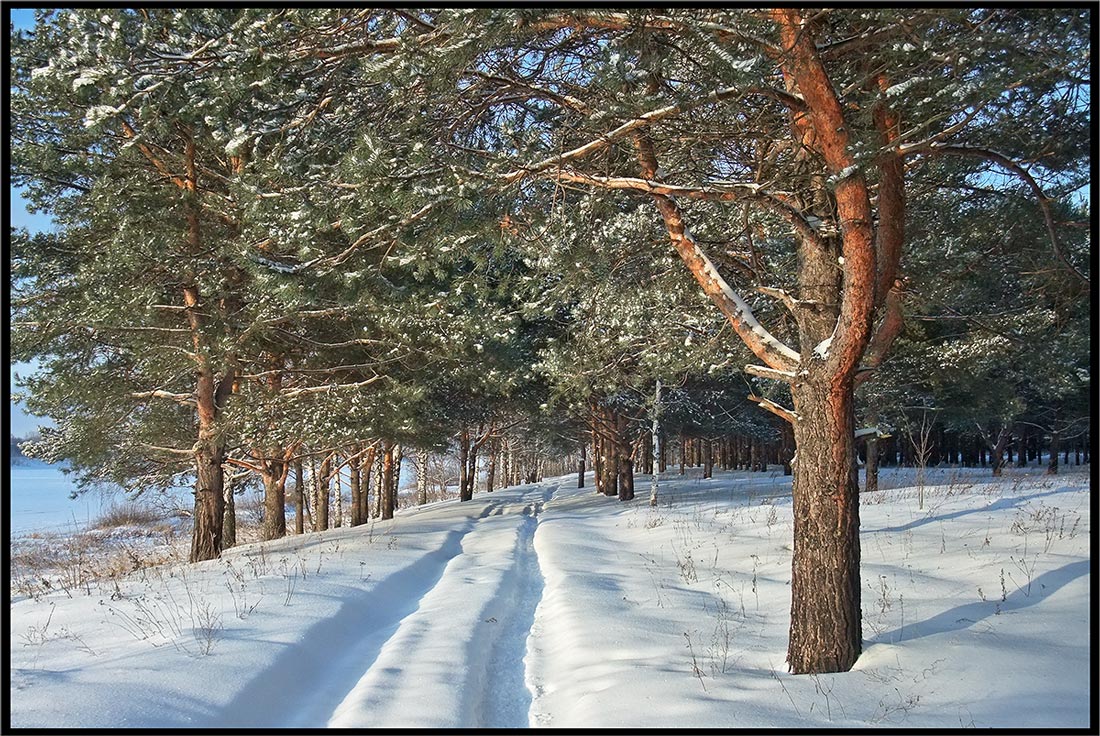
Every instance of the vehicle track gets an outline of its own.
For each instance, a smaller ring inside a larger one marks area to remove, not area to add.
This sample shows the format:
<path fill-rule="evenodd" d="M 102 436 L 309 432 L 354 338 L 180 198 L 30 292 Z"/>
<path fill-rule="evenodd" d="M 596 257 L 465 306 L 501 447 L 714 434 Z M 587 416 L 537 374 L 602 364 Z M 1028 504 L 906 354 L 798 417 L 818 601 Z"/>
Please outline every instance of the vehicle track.
<path fill-rule="evenodd" d="M 348 599 L 335 615 L 315 623 L 307 634 L 250 683 L 218 715 L 218 726 L 279 727 L 527 727 L 531 696 L 525 664 L 528 638 L 543 584 L 533 543 L 540 512 L 559 486 L 548 484 L 509 489 L 477 500 L 489 504 L 462 527 L 449 533 L 441 545 L 354 598 Z M 431 701 L 432 708 L 417 707 Z"/>

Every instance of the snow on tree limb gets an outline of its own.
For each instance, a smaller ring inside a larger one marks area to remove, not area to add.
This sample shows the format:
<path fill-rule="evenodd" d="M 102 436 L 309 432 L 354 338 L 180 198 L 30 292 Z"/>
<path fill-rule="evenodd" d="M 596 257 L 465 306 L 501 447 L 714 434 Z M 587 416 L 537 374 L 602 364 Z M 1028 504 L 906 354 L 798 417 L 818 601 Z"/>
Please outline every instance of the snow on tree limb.
<path fill-rule="evenodd" d="M 736 96 L 743 91 L 738 87 L 728 87 L 713 91 L 689 103 L 669 105 L 643 114 L 602 135 L 598 138 L 574 149 L 543 160 L 501 176 L 504 183 L 513 183 L 527 177 L 601 150 L 651 124 L 710 103 L 716 102 Z"/>
<path fill-rule="evenodd" d="M 767 365 L 778 370 L 790 370 L 799 364 L 800 356 L 761 325 L 746 302 L 721 275 L 696 240 L 685 223 L 681 209 L 670 196 L 652 193 L 652 197 L 664 221 L 672 244 L 708 297 L 718 305 L 744 343 Z M 656 178 L 658 164 L 651 140 L 644 134 L 635 135 L 635 146 L 644 176 L 649 179 Z"/>
<path fill-rule="evenodd" d="M 754 394 L 750 394 L 747 398 L 751 401 L 758 404 L 761 408 L 774 414 L 793 424 L 801 419 L 797 412 L 782 406 L 766 398 L 760 397 Z"/>
<path fill-rule="evenodd" d="M 744 371 L 749 374 L 761 377 L 784 381 L 789 383 L 793 381 L 796 374 L 792 371 L 783 371 L 763 366 L 749 364 L 744 367 Z"/>

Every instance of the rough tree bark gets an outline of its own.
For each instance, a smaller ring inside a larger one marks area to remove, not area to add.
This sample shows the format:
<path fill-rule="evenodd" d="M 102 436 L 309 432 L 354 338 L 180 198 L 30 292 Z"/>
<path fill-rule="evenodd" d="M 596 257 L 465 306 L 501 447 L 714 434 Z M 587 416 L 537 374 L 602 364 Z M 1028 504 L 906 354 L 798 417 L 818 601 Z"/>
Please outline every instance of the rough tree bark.
<path fill-rule="evenodd" d="M 394 490 L 394 445 L 392 441 L 386 439 L 383 444 L 383 453 L 381 479 L 381 493 L 382 499 L 381 518 L 385 520 L 392 519 L 394 515 L 396 496 Z"/>
<path fill-rule="evenodd" d="M 617 496 L 619 501 L 631 501 L 635 497 L 632 449 L 627 417 L 621 413 L 617 413 L 614 419 L 617 437 L 613 451 L 617 453 L 618 477 L 618 492 Z"/>
<path fill-rule="evenodd" d="M 359 454 L 361 450 L 354 446 L 348 460 L 349 474 L 349 487 L 350 523 L 352 527 L 360 525 L 363 521 L 361 517 L 362 503 L 361 497 L 362 491 Z"/>
<path fill-rule="evenodd" d="M 294 461 L 295 485 L 295 533 L 299 535 L 304 534 L 304 519 L 305 491 L 303 479 L 303 464 L 300 457 Z"/>
<path fill-rule="evenodd" d="M 428 451 L 425 449 L 418 448 L 415 457 L 415 465 L 417 477 L 417 501 L 418 505 L 423 505 L 428 502 L 427 495 L 427 487 Z"/>
<path fill-rule="evenodd" d="M 652 443 L 652 455 L 654 466 L 654 471 L 651 478 L 651 484 L 649 504 L 652 508 L 658 505 L 658 496 L 659 474 L 663 472 L 662 451 L 660 433 L 661 393 L 661 382 L 658 378 L 655 385 L 654 402 L 652 410 L 652 425 L 651 429 Z"/>
<path fill-rule="evenodd" d="M 234 492 L 235 480 L 232 475 L 226 475 L 224 483 L 224 493 L 225 499 L 223 521 L 222 548 L 227 549 L 236 545 L 236 522 Z"/>

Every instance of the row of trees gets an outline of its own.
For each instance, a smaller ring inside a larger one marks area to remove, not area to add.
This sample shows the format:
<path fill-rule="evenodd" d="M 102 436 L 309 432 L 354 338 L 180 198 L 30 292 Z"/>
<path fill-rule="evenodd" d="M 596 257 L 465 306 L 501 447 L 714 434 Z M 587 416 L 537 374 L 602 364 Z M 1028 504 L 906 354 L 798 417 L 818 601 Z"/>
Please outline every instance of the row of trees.
<path fill-rule="evenodd" d="M 633 497 L 633 441 L 695 424 L 699 433 L 785 438 L 792 455 L 795 518 L 790 665 L 795 673 L 847 670 L 861 648 L 856 418 L 887 425 L 889 407 L 942 408 L 990 434 L 1043 407 L 1061 422 L 1078 422 L 1088 383 L 1087 203 L 1078 194 L 1088 181 L 1088 12 L 1077 10 L 989 9 L 620 11 L 156 8 L 43 12 L 33 32 L 12 35 L 12 177 L 58 225 L 52 234 L 12 233 L 12 357 L 41 360 L 44 370 L 24 382 L 31 410 L 58 420 L 37 451 L 68 460 L 85 475 L 143 488 L 187 471 L 195 477 L 193 560 L 209 559 L 222 549 L 226 469 L 249 470 L 270 490 L 271 534 L 278 534 L 279 489 L 297 459 L 376 453 L 385 459 L 393 448 L 457 448 L 462 498 L 470 498 L 477 455 L 497 436 L 520 430 L 530 456 L 559 457 L 595 437 L 600 490 Z"/>

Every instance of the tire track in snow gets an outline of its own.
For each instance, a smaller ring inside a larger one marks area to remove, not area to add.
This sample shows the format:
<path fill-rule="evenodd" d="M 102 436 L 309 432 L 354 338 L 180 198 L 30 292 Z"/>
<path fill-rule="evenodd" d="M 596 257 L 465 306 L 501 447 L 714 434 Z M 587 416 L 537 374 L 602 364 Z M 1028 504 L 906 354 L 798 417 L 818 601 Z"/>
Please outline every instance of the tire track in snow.
<path fill-rule="evenodd" d="M 315 623 L 299 641 L 290 646 L 266 669 L 250 681 L 211 721 L 213 727 L 275 728 L 324 726 L 335 710 L 367 669 L 371 667 L 404 620 L 415 614 L 424 598 L 438 585 L 452 559 L 462 554 L 464 538 L 501 505 L 493 503 L 458 529 L 449 532 L 441 545 L 409 565 L 392 573 L 368 590 L 347 598 L 336 614 Z"/>
<path fill-rule="evenodd" d="M 530 540 L 530 559 L 534 562 L 539 582 L 538 598 L 533 604 L 528 622 L 528 634 L 526 640 L 526 656 L 524 657 L 525 685 L 528 692 L 528 711 L 525 723 L 526 727 L 551 727 L 551 717 L 539 704 L 545 692 L 546 653 L 547 645 L 543 637 L 542 618 L 547 614 L 541 610 L 546 591 L 546 578 L 534 544 L 534 534 Z M 573 485 L 563 484 L 556 487 L 543 504 L 544 507 L 551 505 L 560 491 Z"/>
<path fill-rule="evenodd" d="M 374 661 L 361 669 L 362 675 L 328 719 L 329 727 L 381 727 L 454 728 L 511 725 L 526 726 L 530 695 L 525 685 L 523 661 L 525 640 L 541 586 L 541 578 L 525 590 L 525 575 L 531 567 L 531 542 L 537 522 L 536 510 L 552 493 L 550 488 L 535 486 L 500 493 L 501 504 L 478 522 L 474 530 L 462 540 L 462 553 L 452 558 L 434 588 L 423 597 L 417 611 L 405 618 Z"/>
<path fill-rule="evenodd" d="M 510 606 L 507 617 L 500 619 L 501 629 L 492 645 L 487 666 L 480 684 L 482 699 L 477 727 L 486 728 L 519 728 L 530 727 L 529 716 L 533 693 L 528 681 L 527 654 L 536 608 L 542 597 L 544 581 L 534 548 L 534 538 L 544 505 L 552 498 L 556 490 L 545 489 L 540 500 L 535 501 L 525 512 L 526 517 L 517 536 L 512 569 L 509 574 L 511 585 L 506 582 L 494 603 Z M 500 600 L 508 594 L 511 600 Z"/>

